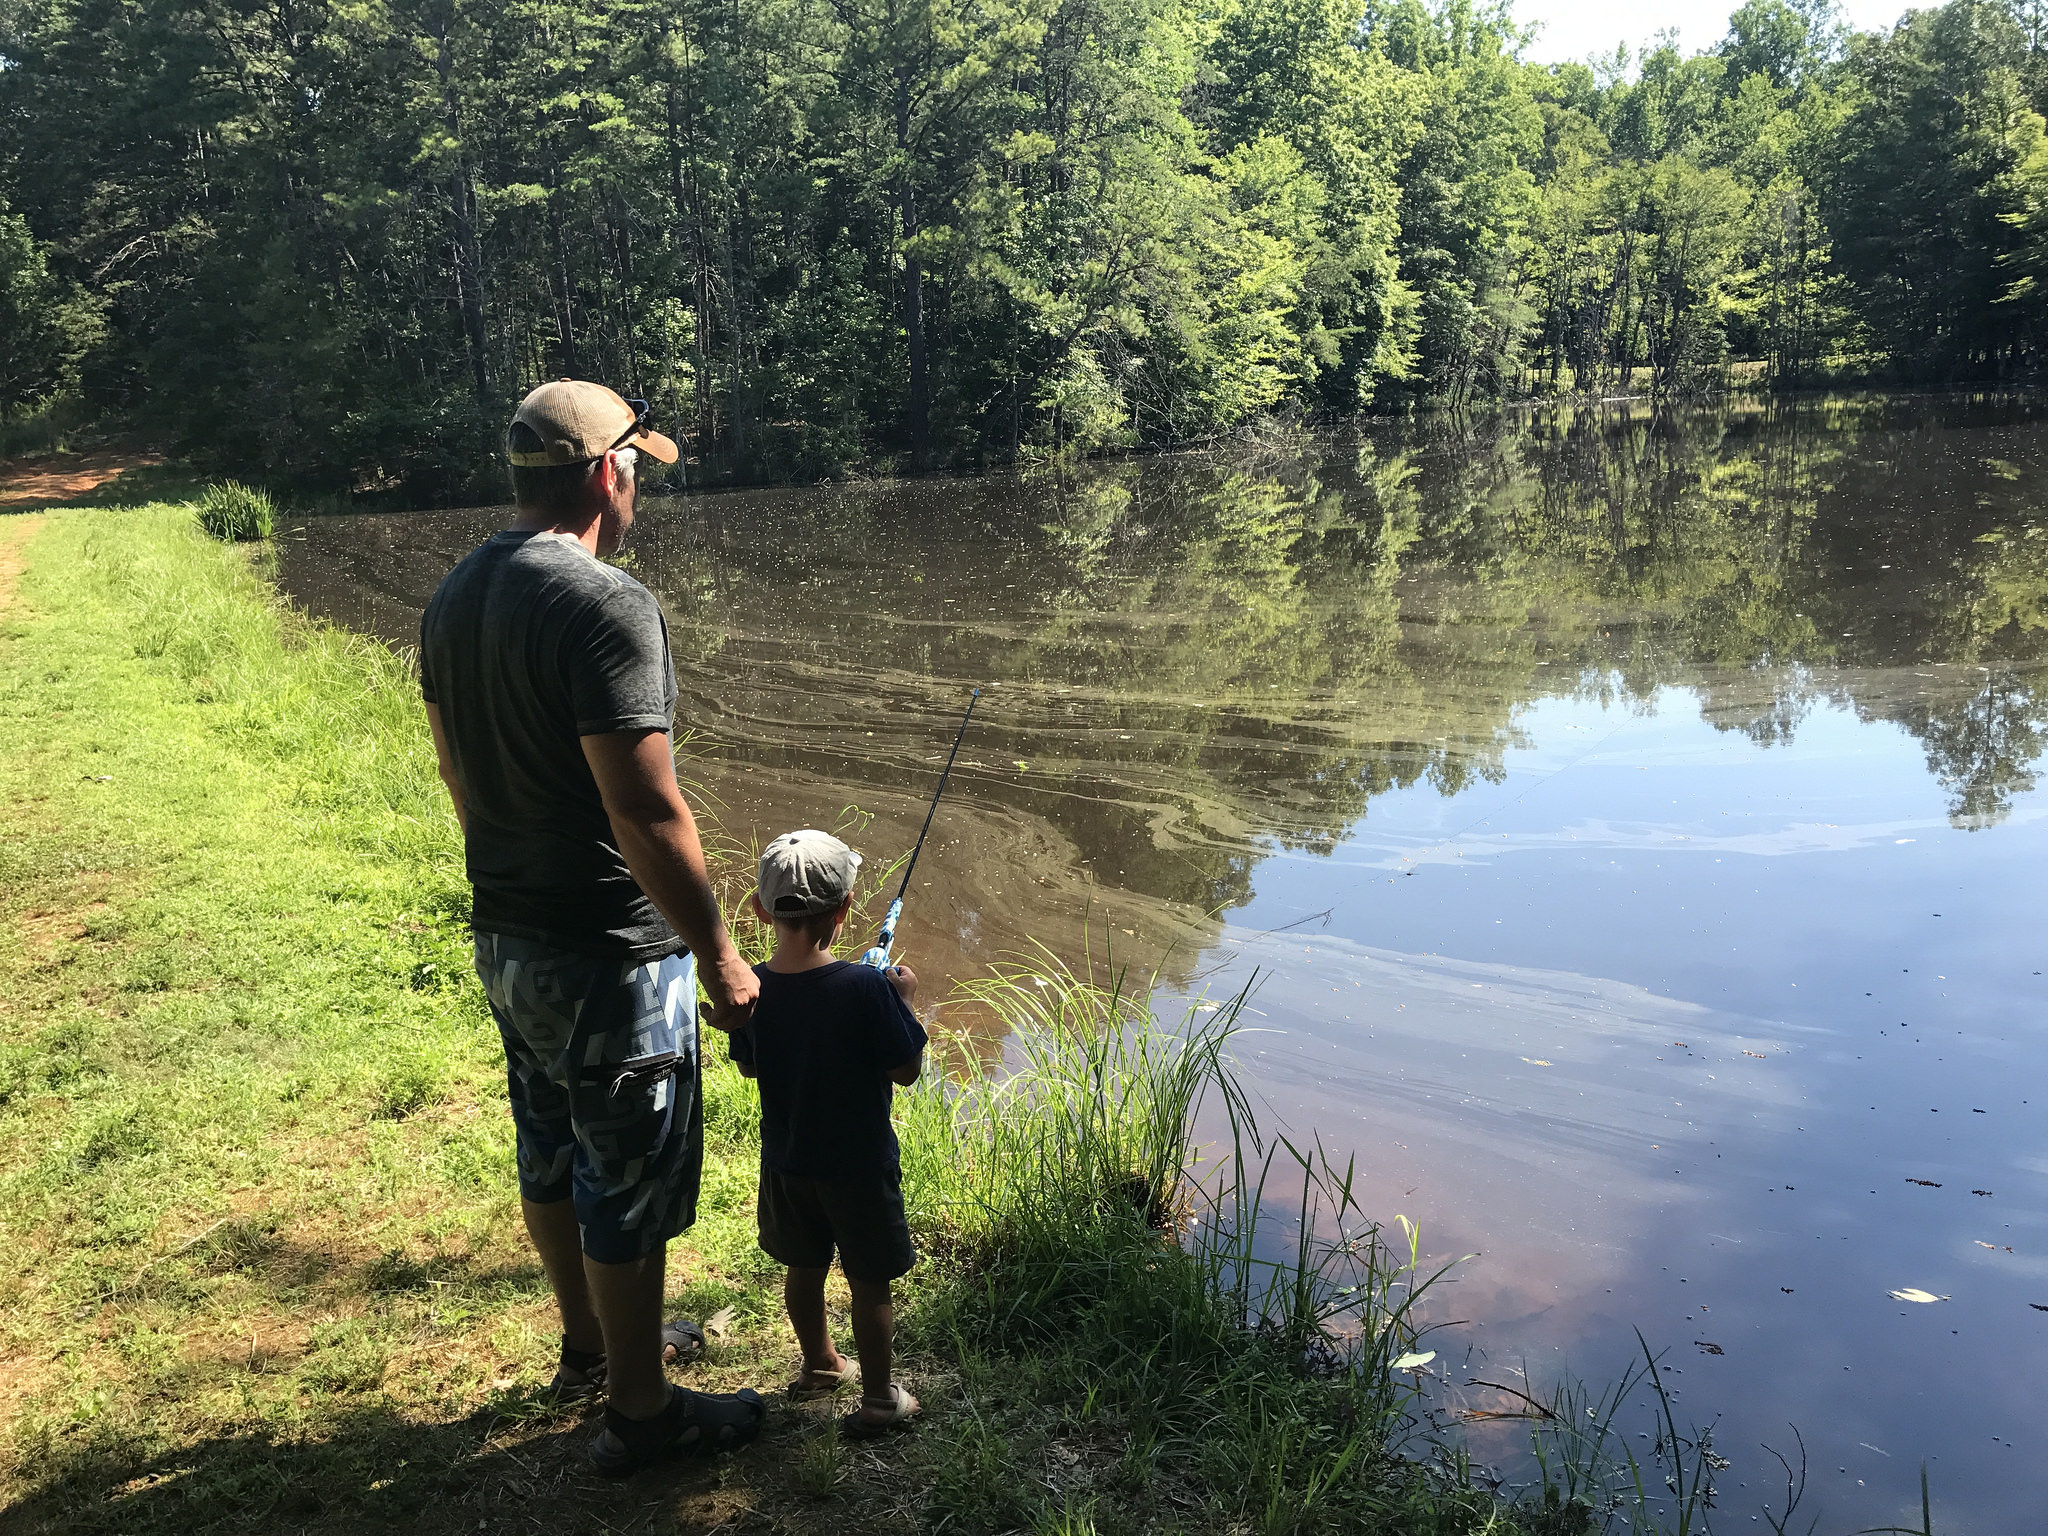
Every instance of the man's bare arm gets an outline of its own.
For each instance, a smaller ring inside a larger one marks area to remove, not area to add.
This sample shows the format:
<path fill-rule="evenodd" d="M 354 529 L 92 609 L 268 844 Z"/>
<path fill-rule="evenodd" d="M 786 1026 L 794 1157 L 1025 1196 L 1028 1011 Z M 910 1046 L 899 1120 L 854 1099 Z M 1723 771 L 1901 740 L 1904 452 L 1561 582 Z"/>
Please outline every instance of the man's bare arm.
<path fill-rule="evenodd" d="M 466 810 L 463 790 L 454 768 L 443 723 L 436 703 L 427 702 L 425 708 L 437 756 L 439 775 L 449 793 L 458 822 L 466 832 Z"/>
<path fill-rule="evenodd" d="M 707 1022 L 729 1031 L 746 1023 L 759 989 L 758 979 L 731 942 L 710 883 L 694 818 L 677 785 L 669 736 L 661 731 L 625 731 L 582 736 L 581 742 L 619 847 L 634 878 L 697 957 L 700 977 L 713 1005 Z"/>

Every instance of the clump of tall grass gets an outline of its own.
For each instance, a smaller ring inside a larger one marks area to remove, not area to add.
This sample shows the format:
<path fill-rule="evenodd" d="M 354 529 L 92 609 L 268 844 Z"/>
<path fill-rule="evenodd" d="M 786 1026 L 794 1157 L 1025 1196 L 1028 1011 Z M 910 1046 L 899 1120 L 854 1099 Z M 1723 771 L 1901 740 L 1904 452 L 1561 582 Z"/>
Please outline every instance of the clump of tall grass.
<path fill-rule="evenodd" d="M 230 480 L 209 485 L 196 502 L 196 512 L 201 527 L 215 538 L 230 542 L 268 539 L 273 533 L 275 522 L 275 506 L 267 492 Z"/>
<path fill-rule="evenodd" d="M 943 1085 L 933 1076 L 904 1100 L 902 1129 L 907 1181 L 919 1225 L 937 1245 L 985 1264 L 1050 1248 L 1064 1258 L 1080 1239 L 1131 1229 L 1155 1233 L 1178 1230 L 1192 1183 L 1194 1119 L 1210 1092 L 1238 1096 L 1221 1056 L 1234 1027 L 1236 1008 L 1191 1017 L 1192 1027 L 1174 1032 L 1158 1027 L 1143 999 L 1077 976 L 1048 954 L 1038 964 L 1007 967 L 961 988 L 962 998 L 993 1015 L 1007 1030 L 1007 1060 L 992 1063 L 967 1053 Z"/>
<path fill-rule="evenodd" d="M 1116 1256 L 1130 1242 L 1188 1265 L 1205 1298 L 1233 1324 L 1279 1340 L 1306 1358 L 1326 1349 L 1356 1355 L 1363 1326 L 1389 1360 L 1415 1341 L 1412 1307 L 1423 1286 L 1412 1227 L 1398 1249 L 1358 1210 L 1352 1168 L 1262 1134 L 1227 1053 L 1252 983 L 1220 1006 L 1191 1006 L 1178 1024 L 1165 1023 L 1119 973 L 1106 981 L 1076 973 L 1047 951 L 1030 963 L 1003 967 L 960 990 L 1006 1028 L 1005 1057 L 993 1063 L 971 1054 L 942 1082 L 933 1077 L 905 1097 L 899 1125 L 913 1221 L 933 1246 L 975 1270 L 1003 1269 L 1013 1277 L 1043 1268 L 1068 1279 L 1094 1255 Z M 1206 1160 L 1195 1140 L 1205 1107 L 1215 1108 L 1230 1139 Z M 1276 1216 L 1275 1171 L 1300 1187 Z"/>

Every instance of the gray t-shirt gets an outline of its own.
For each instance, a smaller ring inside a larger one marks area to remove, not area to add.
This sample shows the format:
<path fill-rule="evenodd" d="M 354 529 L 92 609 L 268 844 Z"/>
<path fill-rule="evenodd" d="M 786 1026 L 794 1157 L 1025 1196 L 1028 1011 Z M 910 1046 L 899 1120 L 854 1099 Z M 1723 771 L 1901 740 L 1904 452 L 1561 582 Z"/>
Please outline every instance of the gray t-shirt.
<path fill-rule="evenodd" d="M 536 940 L 568 950 L 644 961 L 676 953 L 685 946 L 627 871 L 581 745 L 581 736 L 631 730 L 671 730 L 677 693 L 663 615 L 655 598 L 633 578 L 593 558 L 581 544 L 560 534 L 501 531 L 465 558 L 441 583 L 422 616 L 420 658 L 422 696 L 438 707 L 467 812 L 466 853 L 477 930 Z"/>

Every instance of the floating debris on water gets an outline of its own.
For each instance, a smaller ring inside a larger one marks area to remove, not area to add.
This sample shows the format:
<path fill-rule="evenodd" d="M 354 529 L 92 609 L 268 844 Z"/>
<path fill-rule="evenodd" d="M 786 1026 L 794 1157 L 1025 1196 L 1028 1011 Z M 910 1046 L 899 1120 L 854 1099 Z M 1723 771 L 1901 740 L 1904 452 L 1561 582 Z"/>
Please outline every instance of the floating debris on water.
<path fill-rule="evenodd" d="M 1893 1290 L 1888 1293 L 1893 1299 L 1922 1304 L 1928 1304 L 1952 1299 L 1946 1295 L 1940 1296 L 1915 1287 Z"/>
<path fill-rule="evenodd" d="M 1938 1188 L 1943 1187 L 1940 1183 L 1919 1178 L 1909 1177 L 1905 1180 L 1910 1184 L 1932 1188 Z"/>

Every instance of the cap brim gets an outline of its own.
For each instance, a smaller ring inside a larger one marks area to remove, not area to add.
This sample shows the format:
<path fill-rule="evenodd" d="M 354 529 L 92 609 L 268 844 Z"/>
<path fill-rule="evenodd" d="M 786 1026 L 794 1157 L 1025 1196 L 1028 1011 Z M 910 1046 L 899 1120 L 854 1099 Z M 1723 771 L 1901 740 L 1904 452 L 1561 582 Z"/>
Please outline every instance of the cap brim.
<path fill-rule="evenodd" d="M 674 464 L 679 458 L 679 447 L 671 438 L 656 432 L 644 431 L 627 440 L 622 446 L 628 446 L 648 455 L 663 464 Z"/>

